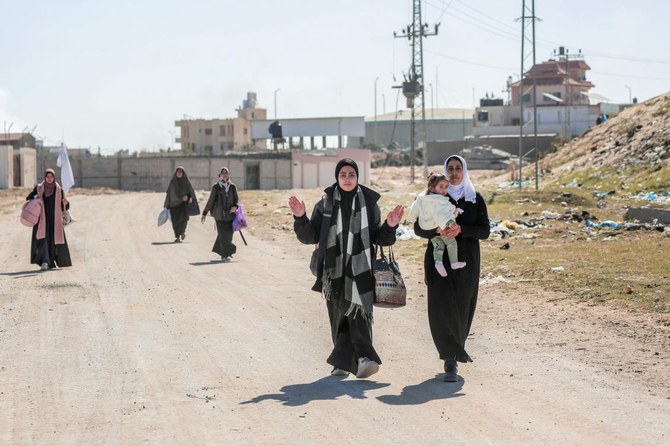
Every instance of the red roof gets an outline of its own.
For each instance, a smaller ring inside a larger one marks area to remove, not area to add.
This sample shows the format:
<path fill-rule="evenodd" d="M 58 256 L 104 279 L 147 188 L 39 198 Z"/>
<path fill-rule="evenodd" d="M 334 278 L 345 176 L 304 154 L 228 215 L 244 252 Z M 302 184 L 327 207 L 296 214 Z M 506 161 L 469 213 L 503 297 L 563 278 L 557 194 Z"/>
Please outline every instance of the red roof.
<path fill-rule="evenodd" d="M 27 135 L 23 133 L 11 133 L 5 134 L 0 131 L 0 141 L 6 141 L 4 142 L 13 141 L 17 141 L 21 140 L 24 135 Z M 26 134 L 30 135 L 29 133 Z"/>

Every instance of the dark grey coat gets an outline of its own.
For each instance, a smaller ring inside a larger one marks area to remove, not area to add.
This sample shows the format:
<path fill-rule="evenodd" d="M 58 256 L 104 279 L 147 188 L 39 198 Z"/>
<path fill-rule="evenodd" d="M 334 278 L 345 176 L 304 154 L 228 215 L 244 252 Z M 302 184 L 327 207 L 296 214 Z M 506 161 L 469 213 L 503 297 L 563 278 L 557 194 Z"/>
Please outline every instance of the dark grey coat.
<path fill-rule="evenodd" d="M 212 187 L 210 195 L 202 214 L 204 217 L 209 211 L 215 220 L 231 221 L 235 218 L 235 213 L 231 212 L 231 208 L 238 205 L 239 198 L 235 184 L 231 183 L 227 194 L 225 191 L 217 182 Z"/>

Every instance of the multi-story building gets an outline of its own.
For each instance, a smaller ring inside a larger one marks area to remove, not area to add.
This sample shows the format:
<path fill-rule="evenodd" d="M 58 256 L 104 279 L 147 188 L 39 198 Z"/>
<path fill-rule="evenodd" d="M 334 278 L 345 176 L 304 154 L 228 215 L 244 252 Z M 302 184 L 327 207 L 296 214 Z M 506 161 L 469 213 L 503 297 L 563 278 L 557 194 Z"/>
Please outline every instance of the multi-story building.
<path fill-rule="evenodd" d="M 521 80 L 514 82 L 508 81 L 508 89 L 510 93 L 510 101 L 504 105 L 502 100 L 490 99 L 482 99 L 475 112 L 473 133 L 474 137 L 497 135 L 519 135 L 520 131 L 521 112 L 520 101 L 523 101 L 523 135 L 534 133 L 534 123 L 533 94 L 537 110 L 537 128 L 539 134 L 560 136 L 570 138 L 581 134 L 596 123 L 599 115 L 603 113 L 614 114 L 619 111 L 619 106 L 607 103 L 607 98 L 592 92 L 594 84 L 586 79 L 586 73 L 590 68 L 583 58 L 582 54 L 569 54 L 562 46 L 556 58 L 535 65 L 523 75 L 523 85 L 524 95 L 520 94 Z"/>
<path fill-rule="evenodd" d="M 267 110 L 256 106 L 256 93 L 248 92 L 246 101 L 244 99 L 242 108 L 237 109 L 238 116 L 234 118 L 214 119 L 184 119 L 175 122 L 175 126 L 180 128 L 180 135 L 176 140 L 181 146 L 183 152 L 188 153 L 211 154 L 221 154 L 231 150 L 238 150 L 250 147 L 252 143 L 251 134 L 251 122 L 255 120 L 266 120 Z"/>

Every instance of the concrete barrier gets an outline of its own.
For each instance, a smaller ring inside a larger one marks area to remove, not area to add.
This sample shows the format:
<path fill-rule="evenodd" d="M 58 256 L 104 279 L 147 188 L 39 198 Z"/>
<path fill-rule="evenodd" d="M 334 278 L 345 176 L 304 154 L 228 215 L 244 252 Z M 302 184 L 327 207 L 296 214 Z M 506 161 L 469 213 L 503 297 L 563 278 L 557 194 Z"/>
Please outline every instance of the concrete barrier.
<path fill-rule="evenodd" d="M 655 220 L 661 224 L 670 224 L 670 210 L 657 209 L 649 208 L 629 208 L 625 216 L 625 220 L 636 220 L 642 222 L 651 223 Z"/>
<path fill-rule="evenodd" d="M 14 187 L 14 168 L 13 147 L 5 145 L 6 146 L 0 146 L 0 189 L 6 189 Z"/>

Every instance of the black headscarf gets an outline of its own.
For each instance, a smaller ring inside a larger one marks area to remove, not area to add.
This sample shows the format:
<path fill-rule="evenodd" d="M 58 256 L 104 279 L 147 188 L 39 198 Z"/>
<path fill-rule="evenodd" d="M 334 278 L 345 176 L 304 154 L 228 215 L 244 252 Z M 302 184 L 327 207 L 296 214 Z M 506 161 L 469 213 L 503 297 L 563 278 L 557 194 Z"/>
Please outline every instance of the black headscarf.
<path fill-rule="evenodd" d="M 164 207 L 174 207 L 179 205 L 183 202 L 181 198 L 182 196 L 187 195 L 192 198 L 195 198 L 195 193 L 188 177 L 183 167 L 178 165 L 168 186 Z M 177 177 L 177 170 L 182 170 L 183 174 L 181 178 Z"/>
<path fill-rule="evenodd" d="M 335 175 L 337 182 L 337 187 L 339 190 L 341 198 L 341 207 L 343 215 L 344 230 L 345 234 L 347 233 L 349 220 L 351 215 L 352 203 L 357 194 L 357 187 L 350 191 L 345 191 L 339 187 L 339 173 L 344 166 L 350 166 L 356 171 L 357 181 L 359 174 L 358 167 L 355 161 L 349 158 L 343 158 L 336 164 Z"/>

